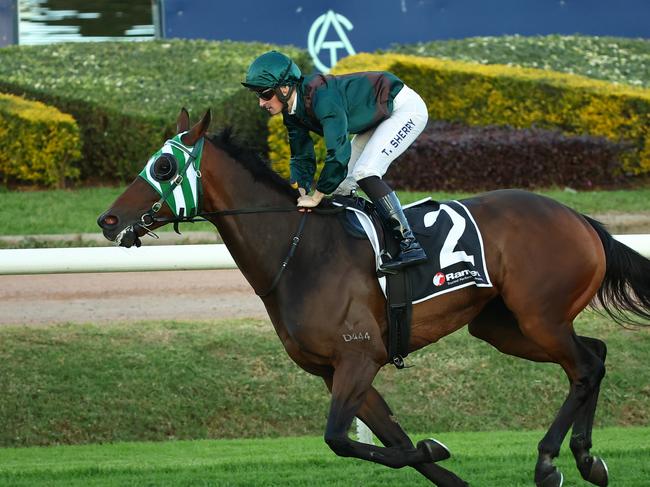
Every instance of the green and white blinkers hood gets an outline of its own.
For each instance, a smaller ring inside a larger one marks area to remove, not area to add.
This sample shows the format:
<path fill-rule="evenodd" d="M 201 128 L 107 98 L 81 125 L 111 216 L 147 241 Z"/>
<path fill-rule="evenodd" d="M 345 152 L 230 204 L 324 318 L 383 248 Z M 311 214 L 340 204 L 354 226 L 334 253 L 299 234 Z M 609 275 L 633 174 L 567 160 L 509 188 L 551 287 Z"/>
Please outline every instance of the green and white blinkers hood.
<path fill-rule="evenodd" d="M 204 140 L 202 136 L 194 146 L 187 146 L 181 140 L 186 131 L 168 140 L 148 161 L 145 167 L 139 175 L 156 190 L 161 197 L 159 201 L 153 205 L 151 212 L 158 213 L 163 203 L 167 203 L 176 217 L 192 217 L 198 214 L 201 197 L 201 177 L 200 164 Z"/>

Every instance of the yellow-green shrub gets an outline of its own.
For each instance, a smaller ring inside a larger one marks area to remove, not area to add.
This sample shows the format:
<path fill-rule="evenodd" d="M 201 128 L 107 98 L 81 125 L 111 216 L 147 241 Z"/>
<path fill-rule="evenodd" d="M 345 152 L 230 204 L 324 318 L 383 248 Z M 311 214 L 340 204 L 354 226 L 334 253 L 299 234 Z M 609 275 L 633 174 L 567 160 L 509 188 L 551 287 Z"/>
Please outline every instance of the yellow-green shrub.
<path fill-rule="evenodd" d="M 63 187 L 66 179 L 73 179 L 79 176 L 79 169 L 74 165 L 81 157 L 81 144 L 77 125 L 73 117 L 43 103 L 30 101 L 15 96 L 0 93 L 0 177 L 4 183 L 26 183 L 54 187 Z"/>
<path fill-rule="evenodd" d="M 384 70 L 393 72 L 422 96 L 428 107 L 430 119 L 459 122 L 469 125 L 507 125 L 517 128 L 552 128 L 561 130 L 564 134 L 602 136 L 614 141 L 626 141 L 634 144 L 634 150 L 628 152 L 622 164 L 626 172 L 637 174 L 650 173 L 650 90 L 623 86 L 578 76 L 543 70 L 497 65 L 483 65 L 454 61 L 394 54 L 364 54 L 344 58 L 335 66 L 334 74 L 362 71 Z M 276 143 L 270 146 L 269 157 L 277 170 L 287 174 L 289 147 L 280 146 L 281 141 L 286 139 L 286 133 L 277 134 L 283 130 L 281 120 L 273 120 L 270 130 L 270 139 Z M 320 140 L 317 155 L 325 153 Z"/>

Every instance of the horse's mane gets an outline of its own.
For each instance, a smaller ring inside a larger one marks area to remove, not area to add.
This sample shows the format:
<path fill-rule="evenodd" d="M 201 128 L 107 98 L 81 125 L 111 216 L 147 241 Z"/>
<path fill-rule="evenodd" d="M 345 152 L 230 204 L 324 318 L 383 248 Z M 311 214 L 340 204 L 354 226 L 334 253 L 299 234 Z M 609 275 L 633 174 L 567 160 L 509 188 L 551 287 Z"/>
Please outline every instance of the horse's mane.
<path fill-rule="evenodd" d="M 235 143 L 232 137 L 232 129 L 226 128 L 215 134 L 211 134 L 207 135 L 208 140 L 220 149 L 224 151 L 234 159 L 244 166 L 253 176 L 256 181 L 261 181 L 272 186 L 281 191 L 295 198 L 298 196 L 297 190 L 292 188 L 291 184 L 272 169 L 269 162 L 261 157 L 250 149 L 244 148 Z"/>

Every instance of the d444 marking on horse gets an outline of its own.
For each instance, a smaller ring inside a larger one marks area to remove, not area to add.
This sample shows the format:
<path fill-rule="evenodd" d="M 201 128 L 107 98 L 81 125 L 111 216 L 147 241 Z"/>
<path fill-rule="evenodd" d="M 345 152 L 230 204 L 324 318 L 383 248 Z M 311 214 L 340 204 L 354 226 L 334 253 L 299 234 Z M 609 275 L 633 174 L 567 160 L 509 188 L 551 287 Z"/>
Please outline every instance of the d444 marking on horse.
<path fill-rule="evenodd" d="M 342 336 L 345 342 L 358 341 L 370 341 L 371 339 L 369 332 L 360 332 L 358 333 L 346 334 L 342 334 Z"/>

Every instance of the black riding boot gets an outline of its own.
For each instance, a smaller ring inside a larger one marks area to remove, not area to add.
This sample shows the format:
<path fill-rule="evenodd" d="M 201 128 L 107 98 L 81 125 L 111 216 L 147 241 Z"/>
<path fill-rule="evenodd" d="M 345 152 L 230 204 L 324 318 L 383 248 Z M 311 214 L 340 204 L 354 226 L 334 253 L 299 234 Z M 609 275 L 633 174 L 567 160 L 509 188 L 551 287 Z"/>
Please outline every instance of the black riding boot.
<path fill-rule="evenodd" d="M 393 236 L 399 243 L 400 250 L 397 256 L 380 266 L 380 270 L 387 272 L 395 272 L 409 266 L 419 264 L 427 260 L 427 256 L 416 239 L 405 216 L 399 200 L 394 190 L 384 196 L 373 201 L 377 209 L 383 225 L 390 230 Z"/>

